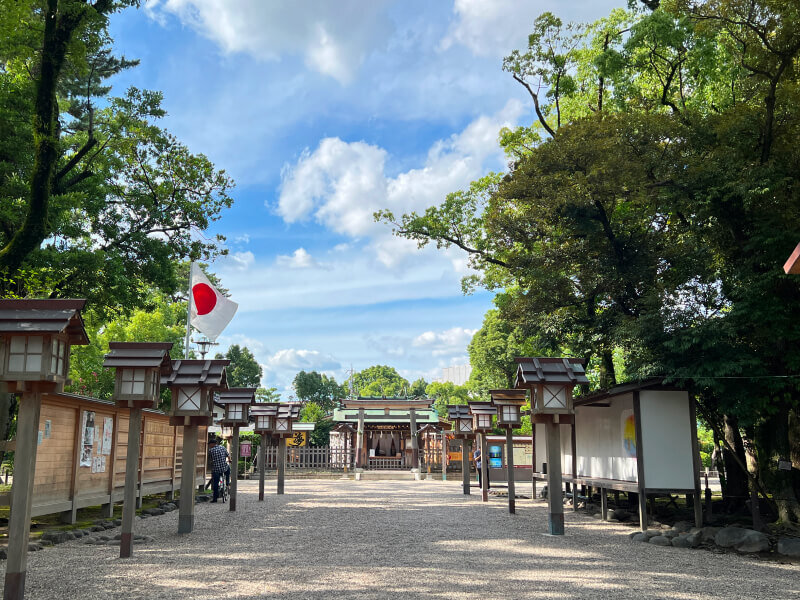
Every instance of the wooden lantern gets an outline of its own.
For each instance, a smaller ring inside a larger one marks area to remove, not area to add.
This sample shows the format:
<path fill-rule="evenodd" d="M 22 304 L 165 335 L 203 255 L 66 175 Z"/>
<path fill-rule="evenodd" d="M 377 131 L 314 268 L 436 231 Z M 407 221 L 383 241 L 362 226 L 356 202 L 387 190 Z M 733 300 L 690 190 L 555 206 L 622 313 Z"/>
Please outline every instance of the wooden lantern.
<path fill-rule="evenodd" d="M 572 392 L 575 385 L 589 383 L 583 366 L 584 360 L 576 358 L 558 358 L 541 357 L 537 358 L 517 358 L 518 366 L 515 384 L 515 388 L 530 389 L 532 396 L 531 410 L 533 414 L 572 414 L 574 410 Z"/>
<path fill-rule="evenodd" d="M 89 342 L 80 312 L 86 303 L 84 299 L 58 300 L 0 300 L 0 381 L 10 381 L 12 389 L 24 388 L 24 382 L 46 382 L 55 384 L 55 389 L 62 389 L 67 380 L 69 369 L 70 346 L 75 345 L 85 345 Z"/>
<path fill-rule="evenodd" d="M 300 408 L 300 404 L 279 404 L 277 412 L 275 416 L 273 432 L 276 436 L 284 438 L 293 436 L 292 427 L 293 422 L 299 418 Z"/>
<path fill-rule="evenodd" d="M 468 405 L 448 405 L 448 418 L 453 424 L 453 431 L 456 438 L 461 439 L 472 437 L 474 433 L 473 428 L 473 418 L 469 411 Z"/>
<path fill-rule="evenodd" d="M 490 402 L 470 402 L 468 406 L 473 419 L 473 428 L 476 433 L 488 433 L 493 429 L 492 418 L 496 413 L 496 407 Z"/>
<path fill-rule="evenodd" d="M 227 390 L 221 391 L 215 403 L 224 407 L 225 413 L 220 425 L 232 427 L 237 426 L 242 427 L 247 426 L 250 420 L 250 408 L 255 402 L 255 393 L 257 388 L 230 388 Z"/>
<path fill-rule="evenodd" d="M 161 383 L 172 390 L 172 399 L 170 424 L 178 426 L 185 426 L 189 425 L 206 426 L 210 425 L 212 420 L 212 405 L 214 392 L 227 389 L 226 368 L 229 364 L 229 360 L 217 359 L 213 360 L 179 360 L 173 361 L 173 370 L 171 374 L 162 378 Z"/>
<path fill-rule="evenodd" d="M 491 402 L 496 408 L 498 425 L 502 427 L 511 429 L 520 427 L 522 419 L 521 408 L 525 403 L 527 398 L 526 390 L 512 389 L 510 390 L 490 390 Z"/>
<path fill-rule="evenodd" d="M 254 430 L 256 433 L 263 434 L 271 433 L 274 427 L 274 421 L 278 411 L 278 403 L 257 403 L 252 405 L 249 412 L 254 421 Z"/>
<path fill-rule="evenodd" d="M 120 407 L 133 408 L 156 409 L 159 403 L 162 377 L 169 376 L 172 370 L 172 364 L 169 353 L 173 345 L 171 342 L 159 343 L 111 342 L 103 366 L 107 368 L 115 368 L 115 388 L 112 398 Z"/>

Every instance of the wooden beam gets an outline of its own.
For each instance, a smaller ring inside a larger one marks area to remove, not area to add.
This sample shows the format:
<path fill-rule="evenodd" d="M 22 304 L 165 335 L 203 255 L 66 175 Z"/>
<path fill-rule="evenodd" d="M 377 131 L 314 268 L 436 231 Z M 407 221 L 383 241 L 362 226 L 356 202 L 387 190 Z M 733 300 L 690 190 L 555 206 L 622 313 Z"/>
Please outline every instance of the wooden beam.
<path fill-rule="evenodd" d="M 800 274 L 800 244 L 798 244 L 791 255 L 787 260 L 783 268 L 786 274 L 791 274 L 796 275 Z"/>
<path fill-rule="evenodd" d="M 639 391 L 633 391 L 633 405 L 635 425 L 635 445 L 637 464 L 637 487 L 640 524 L 640 529 L 643 531 L 647 530 L 648 520 L 647 514 L 646 495 L 645 468 L 643 456 L 641 410 L 640 395 Z"/>

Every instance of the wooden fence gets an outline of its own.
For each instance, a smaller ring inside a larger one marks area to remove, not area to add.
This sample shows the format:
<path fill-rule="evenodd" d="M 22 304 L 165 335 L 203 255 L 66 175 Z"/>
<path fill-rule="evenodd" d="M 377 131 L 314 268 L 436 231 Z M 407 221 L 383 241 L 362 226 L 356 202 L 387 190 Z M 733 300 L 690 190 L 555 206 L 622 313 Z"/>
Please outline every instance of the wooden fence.
<path fill-rule="evenodd" d="M 354 449 L 332 449 L 326 446 L 317 448 L 309 447 L 288 447 L 286 455 L 286 469 L 303 469 L 321 471 L 333 471 L 342 470 L 346 467 L 350 470 L 354 464 Z M 277 469 L 277 447 L 268 445 L 265 449 L 265 469 L 272 470 Z"/>
<path fill-rule="evenodd" d="M 32 516 L 63 512 L 65 521 L 74 522 L 78 508 L 103 505 L 106 516 L 113 515 L 113 504 L 123 499 L 126 465 L 129 410 L 117 408 L 114 403 L 70 394 L 44 394 L 42 401 L 32 505 Z M 158 411 L 144 410 L 138 470 L 137 504 L 141 503 L 141 496 L 166 492 L 171 494 L 180 488 L 183 428 L 170 426 L 168 415 Z M 200 427 L 198 446 L 196 478 L 197 485 L 204 483 L 206 470 L 207 437 L 206 428 Z M 0 505 L 9 506 L 11 493 L 0 495 Z"/>

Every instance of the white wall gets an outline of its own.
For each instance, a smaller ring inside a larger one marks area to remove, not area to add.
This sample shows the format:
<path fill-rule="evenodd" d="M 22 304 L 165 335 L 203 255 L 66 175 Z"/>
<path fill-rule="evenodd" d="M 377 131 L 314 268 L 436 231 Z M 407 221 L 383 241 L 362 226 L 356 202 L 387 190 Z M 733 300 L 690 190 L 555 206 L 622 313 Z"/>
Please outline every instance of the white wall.
<path fill-rule="evenodd" d="M 694 489 L 694 471 L 692 437 L 692 427 L 688 394 L 684 391 L 640 391 L 640 398 L 643 446 L 643 459 L 645 470 L 645 483 L 647 488 L 660 489 Z"/>
<path fill-rule="evenodd" d="M 582 406 L 576 407 L 576 436 L 578 476 L 596 478 L 602 478 L 633 482 L 638 481 L 636 457 L 630 455 L 631 446 L 625 447 L 623 436 L 624 422 L 627 416 L 632 415 L 633 407 L 631 393 L 602 402 L 610 403 L 610 407 L 598 407 Z"/>
<path fill-rule="evenodd" d="M 571 474 L 572 468 L 571 435 L 571 425 L 561 425 L 560 430 L 562 474 Z M 534 434 L 534 438 L 536 454 L 536 472 L 543 472 L 543 463 L 547 462 L 545 428 L 544 424 L 539 423 L 535 425 Z"/>

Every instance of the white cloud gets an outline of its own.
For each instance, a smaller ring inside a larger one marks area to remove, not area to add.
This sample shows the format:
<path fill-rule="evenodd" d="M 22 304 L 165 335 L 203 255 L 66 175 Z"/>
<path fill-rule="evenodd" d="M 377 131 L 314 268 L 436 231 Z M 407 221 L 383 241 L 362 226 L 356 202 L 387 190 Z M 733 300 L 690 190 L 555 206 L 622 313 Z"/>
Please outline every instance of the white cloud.
<path fill-rule="evenodd" d="M 386 267 L 396 267 L 408 254 L 418 254 L 415 243 L 393 237 L 386 226 L 374 222 L 373 213 L 387 207 L 398 215 L 409 211 L 419 211 L 442 202 L 448 193 L 467 187 L 471 181 L 485 174 L 486 170 L 503 168 L 503 155 L 497 143 L 497 134 L 502 127 L 516 125 L 524 110 L 522 103 L 512 99 L 495 115 L 478 117 L 460 132 L 433 144 L 423 165 L 391 177 L 384 172 L 388 154 L 383 148 L 360 141 L 348 143 L 338 138 L 324 138 L 315 151 L 304 153 L 294 166 L 284 168 L 277 212 L 286 222 L 291 223 L 312 218 L 335 232 L 355 238 L 366 237 L 371 240 L 370 248 Z"/>
<path fill-rule="evenodd" d="M 338 0 L 334 2 L 315 2 L 311 8 L 306 3 L 289 0 L 237 0 L 147 0 L 146 11 L 151 17 L 163 24 L 168 14 L 176 15 L 180 21 L 214 42 L 227 54 L 244 53 L 261 60 L 278 61 L 285 54 L 302 56 L 307 66 L 344 84 L 349 83 L 369 52 L 383 45 L 392 32 L 392 24 L 385 12 L 386 2 L 382 0 Z"/>
<path fill-rule="evenodd" d="M 293 255 L 279 255 L 276 260 L 276 264 L 279 266 L 294 269 L 305 269 L 319 267 L 319 263 L 302 247 L 294 251 Z"/>
<path fill-rule="evenodd" d="M 229 254 L 222 259 L 228 265 L 235 270 L 244 271 L 252 267 L 255 262 L 255 255 L 250 251 L 245 251 L 243 252 L 234 252 Z"/>
<path fill-rule="evenodd" d="M 332 356 L 313 350 L 281 349 L 267 359 L 267 367 L 274 370 L 288 370 L 295 371 L 306 370 L 327 371 L 341 369 L 341 364 Z"/>
<path fill-rule="evenodd" d="M 433 356 L 438 357 L 450 356 L 463 354 L 467 346 L 477 330 L 459 327 L 455 327 L 450 329 L 438 332 L 432 331 L 427 331 L 417 336 L 412 343 L 414 347 L 423 348 L 430 350 Z"/>

